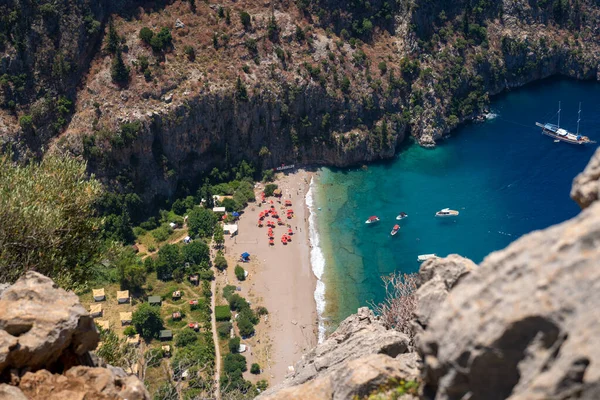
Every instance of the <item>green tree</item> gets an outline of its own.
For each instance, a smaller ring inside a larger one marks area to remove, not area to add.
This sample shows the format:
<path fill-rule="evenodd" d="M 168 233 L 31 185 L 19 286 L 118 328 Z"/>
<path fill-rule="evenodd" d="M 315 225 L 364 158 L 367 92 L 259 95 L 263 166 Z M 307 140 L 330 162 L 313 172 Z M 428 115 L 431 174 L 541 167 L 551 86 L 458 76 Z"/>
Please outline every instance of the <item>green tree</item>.
<path fill-rule="evenodd" d="M 175 346 L 178 347 L 185 347 L 191 344 L 196 342 L 198 338 L 198 336 L 193 330 L 189 329 L 184 329 L 178 333 L 175 339 Z"/>
<path fill-rule="evenodd" d="M 267 27 L 267 32 L 269 39 L 273 42 L 277 42 L 279 37 L 279 27 L 275 17 L 273 13 L 269 19 Z"/>
<path fill-rule="evenodd" d="M 278 187 L 278 185 L 276 184 L 266 184 L 265 187 L 264 192 L 266 197 L 272 196 L 274 192 Z"/>
<path fill-rule="evenodd" d="M 143 265 L 135 263 L 137 264 L 130 264 L 124 267 L 121 281 L 121 285 L 126 288 L 128 288 L 135 291 L 139 291 L 146 281 L 146 271 Z"/>
<path fill-rule="evenodd" d="M 259 364 L 257 363 L 253 363 L 251 366 L 250 372 L 253 374 L 260 374 L 261 370 Z"/>
<path fill-rule="evenodd" d="M 230 309 L 233 311 L 240 311 L 250 307 L 247 301 L 241 296 L 237 294 L 234 294 L 229 297 Z"/>
<path fill-rule="evenodd" d="M 140 39 L 146 43 L 146 44 L 150 44 L 152 39 L 154 35 L 153 31 L 147 27 L 143 27 L 140 31 L 139 35 Z"/>
<path fill-rule="evenodd" d="M 236 337 L 230 339 L 228 343 L 229 349 L 231 353 L 238 353 L 238 352 L 240 345 L 240 338 L 236 336 Z"/>
<path fill-rule="evenodd" d="M 223 227 L 219 224 L 217 224 L 215 228 L 215 229 L 213 237 L 214 242 L 217 247 L 221 247 L 224 243 L 224 234 Z"/>
<path fill-rule="evenodd" d="M 241 314 L 237 321 L 238 328 L 239 332 L 242 337 L 248 337 L 253 335 L 255 331 L 254 326 L 254 325 L 250 320 L 249 318 Z"/>
<path fill-rule="evenodd" d="M 240 16 L 240 20 L 243 26 L 246 30 L 251 28 L 251 17 L 249 13 L 245 11 L 240 11 L 239 16 Z"/>
<path fill-rule="evenodd" d="M 24 115 L 20 117 L 19 122 L 20 125 L 24 132 L 30 132 L 33 128 L 33 120 L 31 116 L 32 115 Z"/>
<path fill-rule="evenodd" d="M 102 187 L 96 179 L 87 177 L 86 164 L 78 160 L 56 155 L 48 155 L 39 163 L 34 161 L 21 165 L 14 163 L 10 153 L 0 153 L 0 242 L 0 282 L 13 282 L 25 271 L 34 270 L 51 277 L 61 286 L 71 288 L 73 284 L 88 281 L 101 266 L 97 263 L 102 253 L 99 234 L 101 221 L 95 217 L 95 205 L 102 193 Z"/>
<path fill-rule="evenodd" d="M 168 280 L 172 278 L 173 271 L 181 265 L 182 259 L 179 247 L 177 245 L 169 244 L 164 244 L 160 249 L 158 253 L 158 258 L 155 263 L 155 267 L 157 272 L 157 277 L 162 280 Z"/>
<path fill-rule="evenodd" d="M 111 75 L 113 82 L 122 85 L 126 85 L 129 81 L 129 77 L 130 69 L 125 64 L 122 58 L 122 55 L 120 51 L 117 51 L 114 58 L 112 62 L 111 71 Z"/>
<path fill-rule="evenodd" d="M 245 279 L 245 272 L 244 268 L 239 265 L 236 265 L 234 270 L 236 277 L 239 281 L 244 281 Z"/>
<path fill-rule="evenodd" d="M 221 255 L 217 255 L 214 260 L 214 263 L 215 267 L 221 271 L 225 270 L 228 266 L 226 259 Z"/>
<path fill-rule="evenodd" d="M 143 338 L 148 339 L 156 338 L 159 332 L 163 327 L 163 322 L 158 309 L 149 305 L 148 303 L 141 303 L 137 310 L 133 312 L 132 318 L 132 322 L 138 332 Z"/>
<path fill-rule="evenodd" d="M 107 38 L 106 43 L 106 49 L 109 53 L 116 54 L 119 50 L 121 39 L 118 34 L 115 27 L 112 18 L 109 23 Z"/>
<path fill-rule="evenodd" d="M 239 100 L 243 101 L 247 101 L 248 100 L 248 96 L 247 89 L 245 85 L 242 81 L 240 77 L 238 75 L 236 83 L 236 98 Z"/>
<path fill-rule="evenodd" d="M 159 32 L 159 33 L 155 35 L 151 38 L 150 43 L 154 51 L 158 52 L 164 50 L 172 44 L 172 36 L 169 29 L 164 26 Z"/>
<path fill-rule="evenodd" d="M 210 259 L 210 251 L 208 246 L 204 241 L 196 240 L 186 245 L 182 249 L 182 257 L 184 262 L 187 262 L 193 265 L 200 265 L 201 263 Z"/>
<path fill-rule="evenodd" d="M 195 236 L 197 235 L 201 237 L 208 237 L 212 236 L 216 224 L 218 219 L 216 215 L 212 211 L 205 208 L 196 208 L 189 213 L 188 218 L 188 227 L 191 234 Z"/>
<path fill-rule="evenodd" d="M 247 365 L 246 360 L 244 356 L 240 354 L 226 354 L 223 365 L 225 372 L 230 373 L 237 371 L 245 372 L 247 369 Z"/>

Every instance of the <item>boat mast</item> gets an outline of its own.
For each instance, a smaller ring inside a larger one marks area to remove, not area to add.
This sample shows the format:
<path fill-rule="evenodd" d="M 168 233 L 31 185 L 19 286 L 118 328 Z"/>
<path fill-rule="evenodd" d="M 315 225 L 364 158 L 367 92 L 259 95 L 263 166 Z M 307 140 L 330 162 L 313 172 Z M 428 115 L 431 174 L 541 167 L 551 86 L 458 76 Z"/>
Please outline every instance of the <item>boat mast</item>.
<path fill-rule="evenodd" d="M 579 135 L 580 118 L 581 108 L 581 101 L 579 104 L 578 118 L 577 123 L 577 135 Z"/>
<path fill-rule="evenodd" d="M 557 127 L 560 128 L 560 120 L 561 106 L 561 102 L 559 101 L 558 117 L 558 122 Z"/>

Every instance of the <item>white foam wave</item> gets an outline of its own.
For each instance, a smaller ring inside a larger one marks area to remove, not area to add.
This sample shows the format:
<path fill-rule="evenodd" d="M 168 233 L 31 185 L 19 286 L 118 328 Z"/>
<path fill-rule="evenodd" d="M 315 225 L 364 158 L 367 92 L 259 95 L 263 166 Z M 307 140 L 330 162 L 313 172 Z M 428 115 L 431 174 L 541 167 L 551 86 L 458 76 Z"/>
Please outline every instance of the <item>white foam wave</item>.
<path fill-rule="evenodd" d="M 486 119 L 490 120 L 494 119 L 498 117 L 498 114 L 496 113 L 490 112 L 486 114 Z"/>
<path fill-rule="evenodd" d="M 325 267 L 325 258 L 320 247 L 320 240 L 316 225 L 316 211 L 313 206 L 314 182 L 314 178 L 311 178 L 309 190 L 306 196 L 306 205 L 310 211 L 309 222 L 309 239 L 311 243 L 310 258 L 312 269 L 317 279 L 316 288 L 314 294 L 318 317 L 318 343 L 322 343 L 325 338 L 325 328 L 323 314 L 325 307 L 325 285 L 322 280 Z"/>

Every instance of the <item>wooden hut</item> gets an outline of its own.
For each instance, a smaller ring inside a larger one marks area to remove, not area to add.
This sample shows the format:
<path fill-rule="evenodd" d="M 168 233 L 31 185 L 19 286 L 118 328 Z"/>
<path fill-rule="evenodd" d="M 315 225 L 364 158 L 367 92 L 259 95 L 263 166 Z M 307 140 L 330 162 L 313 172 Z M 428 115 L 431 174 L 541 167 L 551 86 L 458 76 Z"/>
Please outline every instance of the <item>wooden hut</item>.
<path fill-rule="evenodd" d="M 151 305 L 158 305 L 160 306 L 162 300 L 160 296 L 149 296 L 148 299 L 148 303 Z"/>
<path fill-rule="evenodd" d="M 172 297 L 174 300 L 177 299 L 181 298 L 181 291 L 179 290 L 172 292 Z"/>

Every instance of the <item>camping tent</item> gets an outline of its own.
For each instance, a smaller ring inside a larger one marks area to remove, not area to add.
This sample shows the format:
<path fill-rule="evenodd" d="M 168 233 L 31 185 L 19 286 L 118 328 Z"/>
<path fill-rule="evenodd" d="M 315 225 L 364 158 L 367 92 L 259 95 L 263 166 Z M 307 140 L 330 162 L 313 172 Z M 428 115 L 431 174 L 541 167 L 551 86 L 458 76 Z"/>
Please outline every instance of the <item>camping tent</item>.
<path fill-rule="evenodd" d="M 128 289 L 124 291 L 117 291 L 117 297 L 118 303 L 125 303 L 129 302 L 130 298 Z"/>
<path fill-rule="evenodd" d="M 104 288 L 99 288 L 101 289 L 93 289 L 93 297 L 95 301 L 101 301 L 105 300 L 105 293 Z"/>
<path fill-rule="evenodd" d="M 100 304 L 92 304 L 90 307 L 90 315 L 93 317 L 98 317 L 102 315 L 102 305 Z"/>
<path fill-rule="evenodd" d="M 104 330 L 109 330 L 110 328 L 110 324 L 108 320 L 95 320 L 97 326 L 98 326 Z"/>
<path fill-rule="evenodd" d="M 128 345 L 132 345 L 137 347 L 140 343 L 140 335 L 138 334 L 136 334 L 132 336 L 127 338 L 127 343 Z"/>
<path fill-rule="evenodd" d="M 225 224 L 223 227 L 223 233 L 226 234 L 230 235 L 232 236 L 236 234 L 238 230 L 238 225 L 234 224 Z"/>
<path fill-rule="evenodd" d="M 234 211 L 233 213 L 232 211 L 232 216 L 235 217 L 239 217 L 240 215 L 238 212 Z"/>
<path fill-rule="evenodd" d="M 249 259 L 250 255 L 248 252 L 245 252 L 241 254 L 241 258 L 246 261 L 247 260 Z"/>

